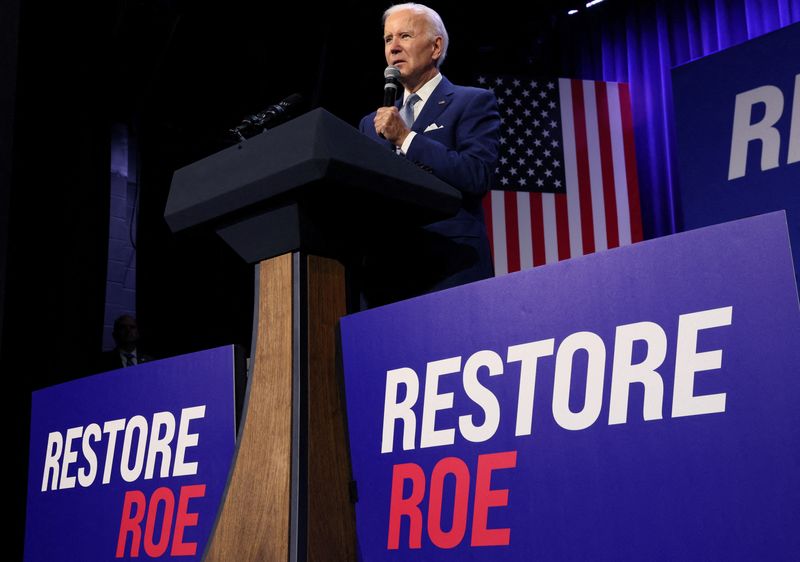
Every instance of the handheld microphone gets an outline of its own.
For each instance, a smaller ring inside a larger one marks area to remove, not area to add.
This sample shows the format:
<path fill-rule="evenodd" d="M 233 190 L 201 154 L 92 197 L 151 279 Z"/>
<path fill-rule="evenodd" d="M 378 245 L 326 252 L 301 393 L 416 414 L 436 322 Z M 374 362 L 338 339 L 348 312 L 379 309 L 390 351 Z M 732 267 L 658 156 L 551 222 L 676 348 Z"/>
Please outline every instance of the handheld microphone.
<path fill-rule="evenodd" d="M 296 93 L 289 96 L 277 104 L 273 105 L 258 113 L 249 116 L 243 119 L 241 124 L 229 131 L 240 140 L 243 140 L 267 129 L 277 126 L 292 117 L 303 101 L 303 98 L 300 94 Z"/>
<path fill-rule="evenodd" d="M 383 107 L 389 107 L 394 105 L 399 89 L 399 83 L 400 71 L 394 66 L 390 65 L 385 68 L 384 75 L 385 82 L 384 89 Z"/>

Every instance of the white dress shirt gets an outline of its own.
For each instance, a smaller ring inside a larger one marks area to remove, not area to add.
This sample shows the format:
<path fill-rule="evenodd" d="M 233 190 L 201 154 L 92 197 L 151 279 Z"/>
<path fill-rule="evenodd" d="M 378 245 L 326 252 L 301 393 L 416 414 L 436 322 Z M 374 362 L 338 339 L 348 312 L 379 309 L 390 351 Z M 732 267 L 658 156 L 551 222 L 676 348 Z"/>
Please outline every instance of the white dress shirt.
<path fill-rule="evenodd" d="M 413 107 L 413 114 L 415 121 L 422 109 L 432 93 L 442 80 L 442 74 L 438 73 L 420 88 L 416 92 L 420 99 Z M 416 136 L 416 132 L 412 131 L 408 135 L 399 149 L 400 154 L 405 155 L 409 149 L 414 137 Z M 403 105 L 410 94 L 412 93 L 405 89 L 403 99 Z"/>

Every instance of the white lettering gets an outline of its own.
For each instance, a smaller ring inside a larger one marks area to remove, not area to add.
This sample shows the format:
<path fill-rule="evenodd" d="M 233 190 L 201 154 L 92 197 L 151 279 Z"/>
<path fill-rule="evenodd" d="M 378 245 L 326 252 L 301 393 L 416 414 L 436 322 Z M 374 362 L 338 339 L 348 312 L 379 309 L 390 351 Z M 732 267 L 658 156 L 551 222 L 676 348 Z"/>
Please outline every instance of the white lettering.
<path fill-rule="evenodd" d="M 120 468 L 120 472 L 123 479 L 127 482 L 132 482 L 138 479 L 144 467 L 145 454 L 148 434 L 148 426 L 147 421 L 142 415 L 138 415 L 131 418 L 126 426 L 125 430 Z M 131 451 L 134 432 L 137 432 L 136 448 L 133 465 L 131 468 Z"/>
<path fill-rule="evenodd" d="M 572 333 L 561 343 L 556 354 L 556 361 L 552 408 L 555 420 L 562 428 L 570 430 L 582 430 L 593 424 L 597 419 L 601 411 L 606 352 L 604 343 L 599 336 L 591 332 L 583 332 Z M 583 408 L 577 412 L 572 412 L 569 406 L 570 390 L 572 375 L 573 358 L 577 350 L 585 350 L 588 355 L 586 378 L 586 383 Z"/>
<path fill-rule="evenodd" d="M 68 476 L 69 468 L 77 459 L 77 451 L 72 451 L 72 442 L 81 437 L 83 430 L 83 426 L 68 429 L 66 433 L 64 448 L 64 452 L 61 469 L 61 476 L 59 485 L 59 489 L 67 489 L 75 487 L 75 476 Z"/>
<path fill-rule="evenodd" d="M 159 462 L 158 476 L 168 478 L 173 458 L 173 444 L 175 440 L 176 422 L 174 414 L 168 411 L 154 412 L 151 421 L 140 415 L 134 416 L 128 420 L 123 418 L 106 421 L 102 424 L 91 423 L 85 427 L 68 428 L 65 433 L 55 431 L 48 434 L 41 485 L 41 491 L 76 488 L 76 483 L 85 488 L 94 484 L 101 470 L 99 458 L 102 454 L 98 448 L 105 436 L 105 459 L 102 469 L 102 484 L 109 484 L 118 462 L 120 476 L 127 482 L 133 482 L 144 475 L 144 479 L 152 479 L 156 473 L 156 467 Z M 182 409 L 180 428 L 174 455 L 173 476 L 194 475 L 198 470 L 198 462 L 185 462 L 186 449 L 197 446 L 200 434 L 189 432 L 190 420 L 205 417 L 205 405 Z M 121 432 L 123 441 L 121 454 L 116 454 L 117 439 Z M 409 435 L 413 449 L 414 428 Z M 71 465 L 77 465 L 77 471 L 70 472 Z M 80 449 L 75 441 L 81 439 Z"/>
<path fill-rule="evenodd" d="M 97 456 L 91 446 L 91 440 L 96 442 L 100 440 L 102 433 L 100 426 L 96 423 L 92 423 L 87 426 L 83 434 L 82 447 L 82 453 L 88 464 L 88 471 L 85 466 L 78 469 L 78 482 L 83 487 L 88 487 L 93 483 L 96 477 L 98 468 L 97 461 Z"/>
<path fill-rule="evenodd" d="M 491 391 L 481 384 L 478 378 L 478 371 L 483 367 L 487 367 L 489 376 L 495 376 L 503 373 L 503 360 L 498 354 L 490 350 L 483 350 L 475 353 L 468 359 L 464 367 L 464 375 L 463 384 L 466 395 L 484 411 L 484 423 L 479 426 L 474 424 L 474 416 L 470 415 L 459 416 L 459 429 L 464 438 L 472 442 L 484 442 L 491 438 L 495 433 L 498 427 L 500 418 L 500 407 L 497 398 Z"/>
<path fill-rule="evenodd" d="M 393 449 L 395 422 L 401 419 L 403 423 L 403 450 L 410 450 L 414 448 L 414 441 L 416 433 L 416 417 L 412 409 L 418 398 L 419 392 L 419 381 L 417 373 L 411 368 L 400 368 L 387 371 L 384 408 L 382 442 L 381 453 L 391 453 Z M 397 402 L 399 384 L 405 385 L 406 395 L 402 402 Z"/>
<path fill-rule="evenodd" d="M 48 487 L 48 481 L 51 474 L 52 476 L 50 489 L 54 490 L 58 488 L 59 467 L 59 461 L 63 447 L 63 439 L 60 432 L 50 432 L 48 436 L 48 441 L 46 450 L 43 474 L 41 490 L 43 492 L 47 491 Z"/>
<path fill-rule="evenodd" d="M 110 481 L 111 473 L 115 451 L 117 434 L 124 429 L 126 420 L 122 419 L 110 420 L 104 423 L 103 432 L 108 434 L 108 441 L 102 483 L 107 485 Z"/>
<path fill-rule="evenodd" d="M 800 73 L 795 76 L 792 116 L 789 137 L 790 136 L 787 163 L 790 164 L 800 162 Z"/>
<path fill-rule="evenodd" d="M 530 435 L 532 431 L 533 410 L 537 364 L 539 357 L 551 356 L 554 351 L 554 339 L 546 339 L 508 347 L 507 362 L 521 362 L 520 369 L 520 381 L 519 386 L 515 436 Z"/>
<path fill-rule="evenodd" d="M 154 413 L 151 430 L 144 479 L 153 479 L 154 468 L 157 456 L 161 455 L 160 476 L 162 478 L 168 477 L 171 460 L 171 449 L 170 445 L 175 434 L 175 420 L 173 414 L 168 411 Z M 163 436 L 159 437 L 162 426 L 165 430 Z"/>
<path fill-rule="evenodd" d="M 761 171 L 779 167 L 780 133 L 774 126 L 782 115 L 784 104 L 783 94 L 779 88 L 771 85 L 765 85 L 736 95 L 731 145 L 728 180 L 736 179 L 744 176 L 746 171 L 748 148 L 751 141 L 760 140 L 762 144 L 761 159 Z M 765 105 L 765 111 L 763 119 L 756 123 L 751 123 L 753 106 L 760 103 Z"/>
<path fill-rule="evenodd" d="M 702 352 L 697 352 L 697 334 L 701 330 L 725 326 L 732 324 L 732 306 L 718 308 L 679 316 L 673 396 L 672 416 L 677 417 L 724 412 L 726 404 L 726 393 L 694 396 L 694 377 L 697 372 L 720 369 L 722 361 L 722 350 L 717 350 Z"/>
<path fill-rule="evenodd" d="M 656 370 L 661 366 L 666 356 L 667 348 L 667 338 L 663 328 L 652 322 L 641 322 L 619 326 L 616 330 L 612 375 L 609 420 L 609 425 L 627 423 L 629 388 L 632 383 L 642 383 L 644 388 L 643 420 L 661 419 L 664 390 L 663 380 Z M 632 365 L 634 341 L 646 342 L 647 354 L 640 364 Z"/>
<path fill-rule="evenodd" d="M 573 431 L 586 429 L 596 423 L 603 408 L 607 345 L 597 333 L 582 331 L 567 335 L 556 348 L 555 338 L 537 340 L 507 347 L 505 363 L 520 363 L 519 389 L 509 389 L 503 386 L 517 381 L 507 376 L 490 385 L 488 378 L 507 373 L 502 356 L 493 350 L 477 350 L 462 364 L 462 356 L 427 362 L 422 405 L 418 404 L 421 382 L 416 371 L 406 367 L 387 371 L 384 406 L 381 452 L 393 452 L 396 422 L 403 422 L 402 434 L 403 450 L 413 449 L 419 425 L 419 447 L 424 448 L 455 444 L 457 430 L 466 441 L 481 443 L 493 438 L 501 426 L 502 410 L 518 394 L 514 435 L 518 437 L 532 434 L 537 372 L 553 363 L 552 413 L 554 421 L 562 428 Z M 672 382 L 673 401 L 671 415 L 676 417 L 725 412 L 726 393 L 695 395 L 695 373 L 721 368 L 722 349 L 698 352 L 698 334 L 701 330 L 732 325 L 732 306 L 681 315 L 678 320 L 673 378 L 663 371 L 670 343 L 666 332 L 657 322 L 645 321 L 621 325 L 615 329 L 608 409 L 608 425 L 627 424 L 631 387 L 635 384 L 642 384 L 642 418 L 645 422 L 664 418 L 665 385 Z M 582 372 L 585 364 L 585 383 L 574 389 L 576 364 Z M 440 387 L 442 376 L 455 374 L 461 377 L 447 379 L 446 387 Z M 422 407 L 422 421 L 418 424 L 413 407 Z M 582 397 L 581 406 L 574 411 L 570 408 L 570 398 L 575 406 Z M 446 415 L 436 415 L 447 410 L 455 410 Z M 555 359 L 539 361 L 555 354 Z M 476 413 L 473 404 L 483 413 Z"/>
<path fill-rule="evenodd" d="M 205 405 L 182 409 L 175 458 L 175 463 L 173 469 L 173 476 L 184 476 L 197 474 L 198 462 L 185 462 L 184 459 L 187 448 L 196 446 L 199 441 L 199 434 L 195 433 L 189 433 L 189 424 L 191 420 L 204 418 L 205 414 Z"/>
<path fill-rule="evenodd" d="M 430 362 L 427 365 L 420 447 L 424 448 L 445 445 L 450 445 L 454 443 L 455 430 L 452 428 L 439 430 L 435 430 L 435 420 L 437 411 L 453 408 L 453 392 L 438 394 L 438 384 L 440 376 L 459 372 L 461 367 L 461 357 L 453 357 L 446 359 Z"/>

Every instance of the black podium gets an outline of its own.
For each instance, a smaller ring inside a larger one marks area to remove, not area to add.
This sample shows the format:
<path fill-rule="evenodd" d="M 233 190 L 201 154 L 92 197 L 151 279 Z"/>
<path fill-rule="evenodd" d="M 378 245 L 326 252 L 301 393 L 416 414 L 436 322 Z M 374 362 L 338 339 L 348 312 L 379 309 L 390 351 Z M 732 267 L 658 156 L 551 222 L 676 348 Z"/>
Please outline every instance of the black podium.
<path fill-rule="evenodd" d="M 345 266 L 358 260 L 367 240 L 373 243 L 397 227 L 423 225 L 455 214 L 460 205 L 459 192 L 322 109 L 316 109 L 286 123 L 175 172 L 164 217 L 173 231 L 211 227 L 244 259 L 257 265 L 253 348 L 245 404 L 229 481 L 205 555 L 206 560 L 343 560 L 355 560 L 355 530 L 345 416 L 337 363 L 336 324 L 346 312 Z"/>

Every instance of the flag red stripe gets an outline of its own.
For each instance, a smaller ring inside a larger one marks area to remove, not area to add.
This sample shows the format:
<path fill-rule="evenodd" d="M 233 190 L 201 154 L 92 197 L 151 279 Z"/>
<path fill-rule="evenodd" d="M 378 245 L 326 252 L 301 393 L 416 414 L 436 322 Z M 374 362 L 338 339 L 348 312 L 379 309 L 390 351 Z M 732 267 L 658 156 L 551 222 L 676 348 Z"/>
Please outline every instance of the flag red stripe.
<path fill-rule="evenodd" d="M 619 84 L 622 126 L 626 168 L 626 175 L 628 190 L 628 198 L 630 213 L 631 241 L 635 243 L 643 240 L 643 236 L 639 195 L 638 180 L 633 131 L 632 114 L 629 88 L 628 84 Z"/>
<path fill-rule="evenodd" d="M 519 232 L 517 204 L 516 192 L 504 192 L 505 218 L 508 271 L 510 273 L 520 270 L 520 255 Z"/>
<path fill-rule="evenodd" d="M 495 258 L 495 250 L 493 236 L 493 215 L 491 201 L 491 191 L 488 191 L 483 198 L 482 202 L 485 224 L 493 262 Z"/>
<path fill-rule="evenodd" d="M 567 199 L 567 194 L 555 194 L 556 218 L 556 224 L 558 248 L 558 257 L 559 261 L 570 258 L 570 244 L 569 223 Z"/>
<path fill-rule="evenodd" d="M 597 251 L 599 244 L 610 249 L 624 243 L 641 241 L 643 236 L 633 132 L 633 122 L 629 84 L 610 85 L 604 83 L 562 79 L 560 98 L 563 119 L 564 157 L 568 194 L 557 195 L 529 192 L 522 196 L 516 192 L 494 191 L 483 199 L 483 208 L 493 259 L 503 260 L 496 266 L 499 273 L 518 271 L 521 267 L 537 266 Z M 597 221 L 602 221 L 604 230 L 595 233 Z M 602 213 L 596 206 L 603 205 Z"/>
<path fill-rule="evenodd" d="M 529 197 L 530 203 L 531 227 L 533 254 L 533 265 L 538 266 L 546 263 L 545 244 L 545 236 L 543 220 L 542 194 L 538 192 L 532 192 Z"/>
<path fill-rule="evenodd" d="M 589 166 L 588 146 L 584 104 L 583 83 L 579 80 L 571 80 L 572 92 L 577 171 L 579 190 L 579 197 L 582 231 L 583 253 L 587 254 L 595 252 L 595 244 L 594 239 L 591 194 L 591 184 Z M 559 234 L 559 259 L 563 259 L 561 249 L 562 238 Z M 559 221 L 559 233 L 561 230 L 561 225 Z M 566 199 L 563 204 L 566 210 Z M 557 199 L 557 210 L 559 197 Z"/>
<path fill-rule="evenodd" d="M 607 248 L 614 248 L 619 246 L 619 231 L 615 187 L 615 181 L 613 165 L 613 156 L 608 105 L 607 87 L 605 82 L 596 82 L 595 84 L 599 139 L 600 145 L 601 166 L 603 186 L 603 194 L 606 228 Z"/>

